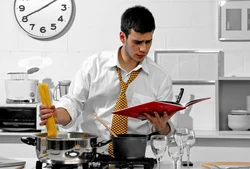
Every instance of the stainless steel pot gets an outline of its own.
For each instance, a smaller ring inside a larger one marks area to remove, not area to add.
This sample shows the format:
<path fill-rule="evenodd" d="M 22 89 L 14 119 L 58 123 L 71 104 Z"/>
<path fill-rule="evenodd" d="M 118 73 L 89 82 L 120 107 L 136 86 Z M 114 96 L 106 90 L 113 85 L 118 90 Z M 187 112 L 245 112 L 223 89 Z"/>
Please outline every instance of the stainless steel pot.
<path fill-rule="evenodd" d="M 96 153 L 96 147 L 91 146 L 97 144 L 97 136 L 93 134 L 85 133 L 74 132 L 70 132 L 68 133 L 58 133 L 58 134 L 56 138 L 49 138 L 47 137 L 47 133 L 43 133 L 35 134 L 34 137 L 23 137 L 22 136 L 21 141 L 29 145 L 32 145 L 36 147 L 36 150 L 37 158 L 42 162 L 53 164 L 77 164 L 84 163 L 92 161 L 95 157 Z"/>

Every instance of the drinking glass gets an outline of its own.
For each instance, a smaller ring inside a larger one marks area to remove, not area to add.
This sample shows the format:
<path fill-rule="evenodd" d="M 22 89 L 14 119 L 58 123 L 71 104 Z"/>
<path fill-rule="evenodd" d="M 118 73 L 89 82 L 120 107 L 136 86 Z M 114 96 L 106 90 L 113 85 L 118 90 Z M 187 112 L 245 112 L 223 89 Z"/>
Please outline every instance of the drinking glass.
<path fill-rule="evenodd" d="M 192 148 L 195 143 L 195 134 L 194 130 L 189 130 L 188 137 L 187 141 L 184 146 L 186 148 L 187 152 L 187 165 L 189 169 L 190 155 L 190 149 Z"/>
<path fill-rule="evenodd" d="M 188 135 L 189 131 L 187 128 L 176 128 L 174 132 L 174 139 L 177 144 L 180 145 L 182 144 L 183 148 L 184 147 L 188 139 Z M 180 158 L 180 162 L 182 165 L 182 155 Z"/>
<path fill-rule="evenodd" d="M 181 158 L 183 154 L 183 146 L 182 142 L 177 143 L 175 140 L 176 139 L 170 139 L 168 143 L 168 154 L 172 159 L 174 162 L 174 169 L 177 169 L 177 162 L 180 158 L 181 160 Z"/>
<path fill-rule="evenodd" d="M 167 148 L 167 145 L 168 141 L 167 136 L 163 135 L 152 135 L 150 139 L 150 143 L 152 151 L 157 159 L 157 164 L 159 169 L 160 169 L 160 161 L 164 154 Z"/>

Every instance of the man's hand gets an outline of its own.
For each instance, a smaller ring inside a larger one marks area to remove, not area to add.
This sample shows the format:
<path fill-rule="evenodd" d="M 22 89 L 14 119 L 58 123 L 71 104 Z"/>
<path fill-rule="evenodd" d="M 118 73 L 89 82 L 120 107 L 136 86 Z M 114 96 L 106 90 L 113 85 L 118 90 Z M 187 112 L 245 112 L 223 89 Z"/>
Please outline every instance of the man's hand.
<path fill-rule="evenodd" d="M 40 116 L 39 114 L 41 122 L 40 123 L 41 126 L 46 125 L 48 118 L 52 116 L 56 116 L 56 109 L 54 105 L 50 106 L 44 105 L 40 105 Z"/>
<path fill-rule="evenodd" d="M 168 124 L 168 120 L 172 117 L 168 115 L 166 111 L 164 111 L 162 116 L 159 115 L 157 111 L 153 112 L 155 116 L 152 116 L 146 113 L 144 113 L 144 115 L 146 118 L 146 119 L 150 121 L 155 130 L 159 132 L 160 134 L 167 135 L 170 131 L 171 130 L 169 125 Z"/>
<path fill-rule="evenodd" d="M 66 109 L 62 108 L 55 108 L 55 107 L 53 104 L 52 106 L 40 105 L 40 117 L 41 121 L 40 124 L 41 126 L 46 125 L 47 121 L 48 118 L 52 116 L 54 116 L 55 120 L 56 123 L 60 125 L 66 125 L 72 120 L 70 115 L 69 114 Z"/>

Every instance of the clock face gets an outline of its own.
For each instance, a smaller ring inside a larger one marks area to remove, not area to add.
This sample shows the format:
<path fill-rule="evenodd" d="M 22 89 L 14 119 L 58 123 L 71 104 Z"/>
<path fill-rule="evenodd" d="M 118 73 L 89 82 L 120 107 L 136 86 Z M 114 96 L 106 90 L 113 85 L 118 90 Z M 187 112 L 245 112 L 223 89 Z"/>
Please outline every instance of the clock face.
<path fill-rule="evenodd" d="M 40 39 L 46 39 L 54 37 L 62 33 L 68 26 L 72 18 L 73 12 L 73 0 L 15 0 L 14 5 L 14 12 L 16 20 L 22 29 L 29 35 L 35 38 Z"/>

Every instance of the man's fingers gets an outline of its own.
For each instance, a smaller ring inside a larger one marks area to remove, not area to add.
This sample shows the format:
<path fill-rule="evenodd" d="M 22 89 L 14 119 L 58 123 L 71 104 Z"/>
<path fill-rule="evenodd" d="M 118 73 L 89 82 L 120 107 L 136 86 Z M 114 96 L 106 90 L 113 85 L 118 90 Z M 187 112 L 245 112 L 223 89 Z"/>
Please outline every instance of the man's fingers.
<path fill-rule="evenodd" d="M 39 115 L 40 117 L 46 114 L 53 113 L 53 110 L 49 109 L 42 109 L 44 110 L 40 110 L 40 114 Z"/>
<path fill-rule="evenodd" d="M 170 117 L 166 111 L 164 111 L 163 114 L 164 119 L 167 119 L 165 118 L 170 119 Z"/>
<path fill-rule="evenodd" d="M 151 122 L 153 122 L 153 117 L 147 113 L 144 113 L 142 114 L 147 117 L 145 118 Z"/>
<path fill-rule="evenodd" d="M 44 120 L 39 123 L 40 126 L 44 126 L 47 122 L 47 119 Z"/>
<path fill-rule="evenodd" d="M 44 114 L 40 116 L 41 120 L 45 120 L 54 115 L 52 114 L 54 113 L 48 113 Z"/>
<path fill-rule="evenodd" d="M 158 112 L 155 111 L 153 112 L 157 120 L 161 120 L 159 119 L 161 118 Z"/>
<path fill-rule="evenodd" d="M 40 109 L 49 109 L 51 107 L 46 105 L 42 104 L 38 107 L 40 107 Z"/>

